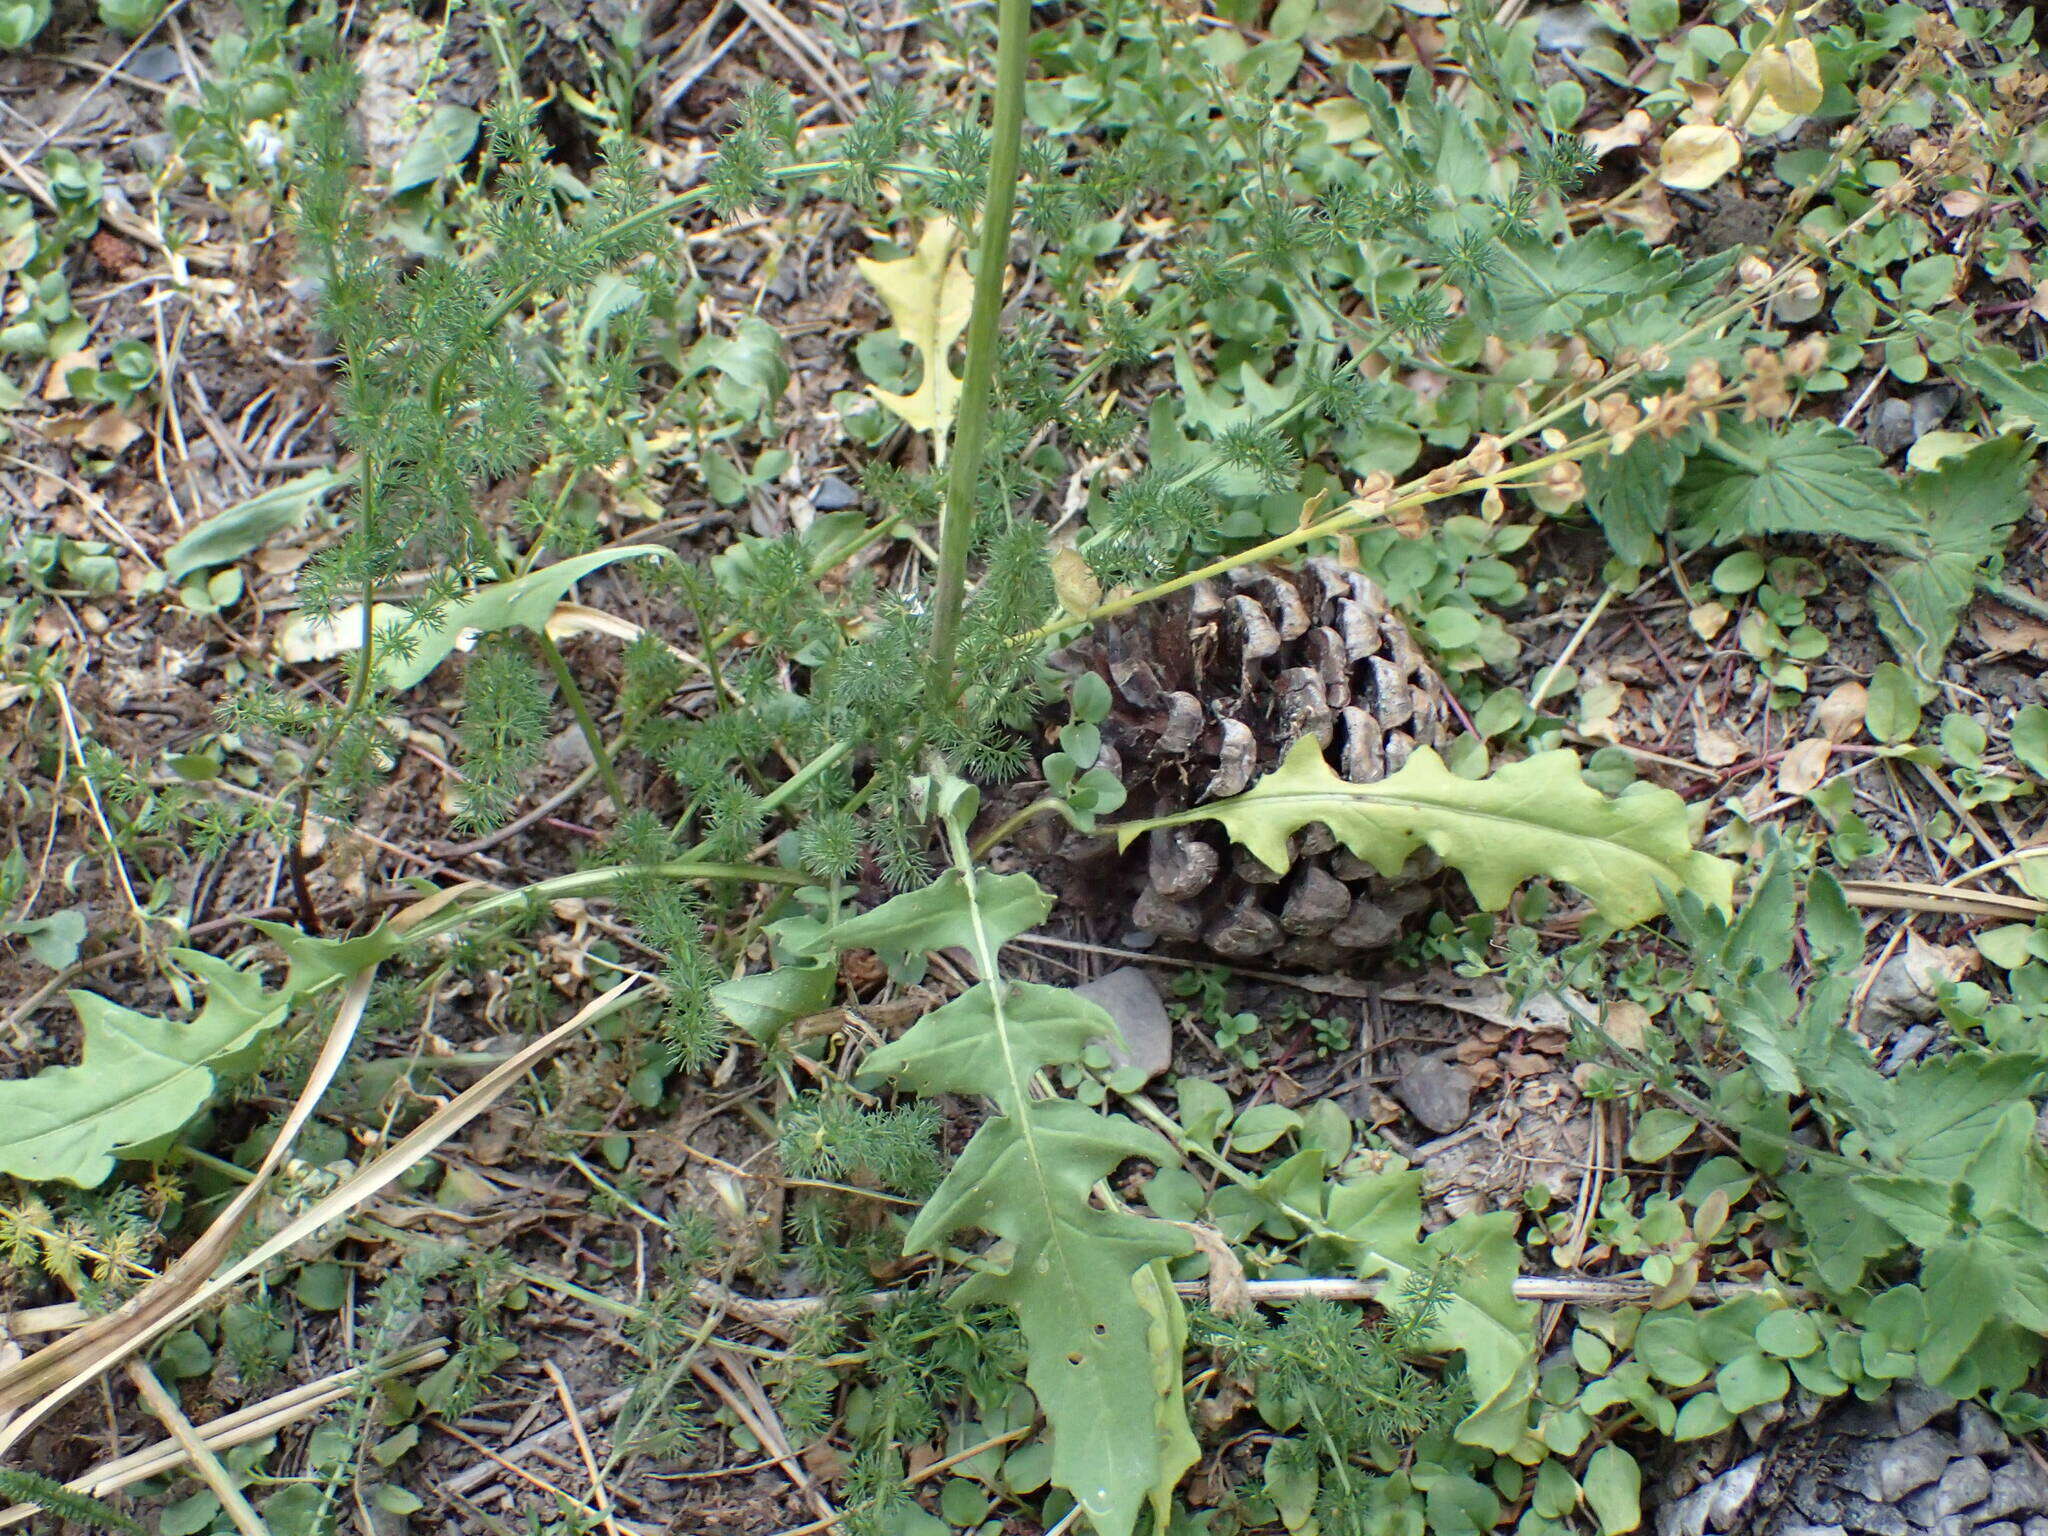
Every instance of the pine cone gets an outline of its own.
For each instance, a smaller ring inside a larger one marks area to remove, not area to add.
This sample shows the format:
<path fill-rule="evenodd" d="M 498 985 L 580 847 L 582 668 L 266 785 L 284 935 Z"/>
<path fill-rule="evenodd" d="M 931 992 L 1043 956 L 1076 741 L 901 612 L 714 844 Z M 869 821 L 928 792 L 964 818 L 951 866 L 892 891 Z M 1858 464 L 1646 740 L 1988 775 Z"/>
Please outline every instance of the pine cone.
<path fill-rule="evenodd" d="M 1067 665 L 1096 671 L 1112 685 L 1113 709 L 1103 727 L 1104 765 L 1119 773 L 1130 797 L 1125 815 L 1151 817 L 1239 794 L 1274 767 L 1297 738 L 1313 736 L 1336 771 L 1353 782 L 1374 782 L 1398 768 L 1418 745 L 1436 746 L 1443 737 L 1443 689 L 1420 649 L 1369 578 L 1320 557 L 1295 570 L 1247 568 L 1100 632 L 1066 652 Z M 1391 943 L 1428 895 L 1410 883 L 1385 882 L 1317 826 L 1295 838 L 1290 872 L 1274 873 L 1208 826 L 1150 833 L 1143 876 L 1131 908 L 1133 925 L 1166 940 L 1201 944 L 1223 959 L 1322 970 Z"/>

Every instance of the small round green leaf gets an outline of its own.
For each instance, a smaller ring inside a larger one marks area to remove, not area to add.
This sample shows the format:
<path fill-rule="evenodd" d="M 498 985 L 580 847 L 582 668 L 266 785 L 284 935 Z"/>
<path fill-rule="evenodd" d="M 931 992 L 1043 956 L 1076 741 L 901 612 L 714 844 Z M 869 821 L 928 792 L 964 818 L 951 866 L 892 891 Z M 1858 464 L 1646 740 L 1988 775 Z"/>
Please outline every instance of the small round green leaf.
<path fill-rule="evenodd" d="M 1722 1369 L 1716 1378 L 1716 1392 L 1730 1413 L 1738 1415 L 1765 1404 L 1781 1400 L 1790 1388 L 1790 1375 L 1783 1362 L 1759 1352 L 1742 1356 Z"/>
<path fill-rule="evenodd" d="M 1905 669 L 1895 663 L 1885 661 L 1874 669 L 1868 689 L 1865 718 L 1866 728 L 1874 739 L 1886 745 L 1898 745 L 1911 741 L 1920 727 L 1921 709 L 1917 689 Z"/>
<path fill-rule="evenodd" d="M 1757 1337 L 1759 1348 L 1770 1355 L 1785 1359 L 1803 1358 L 1820 1348 L 1821 1340 L 1818 1327 L 1807 1314 L 1796 1309 L 1788 1309 L 1771 1314 L 1758 1326 Z"/>
<path fill-rule="evenodd" d="M 1602 1536 L 1619 1536 L 1637 1529 L 1641 1522 L 1640 1496 L 1641 1472 L 1634 1458 L 1618 1446 L 1606 1445 L 1595 1451 L 1589 1461 L 1582 1483 L 1587 1503 L 1595 1518 Z"/>
<path fill-rule="evenodd" d="M 1632 1161 L 1644 1164 L 1658 1163 L 1675 1151 L 1691 1136 L 1697 1127 L 1693 1118 L 1673 1109 L 1659 1107 L 1648 1111 L 1640 1118 L 1627 1146 L 1627 1154 Z"/>

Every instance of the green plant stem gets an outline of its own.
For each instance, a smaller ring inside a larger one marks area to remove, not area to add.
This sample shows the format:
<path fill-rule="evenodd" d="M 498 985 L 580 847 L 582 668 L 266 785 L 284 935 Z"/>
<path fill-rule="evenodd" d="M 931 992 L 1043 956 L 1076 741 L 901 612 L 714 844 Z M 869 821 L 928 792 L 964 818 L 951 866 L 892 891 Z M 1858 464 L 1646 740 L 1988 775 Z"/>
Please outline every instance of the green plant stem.
<path fill-rule="evenodd" d="M 973 844 L 971 857 L 977 861 L 985 857 L 991 849 L 1004 841 L 1029 822 L 1046 813 L 1058 810 L 1062 802 L 1051 796 L 1037 799 L 1011 815 Z"/>
<path fill-rule="evenodd" d="M 986 192 L 979 234 L 974 292 L 941 528 L 930 656 L 933 694 L 949 701 L 974 520 L 974 506 L 986 436 L 1005 271 L 1020 165 L 1020 145 L 1029 22 L 1029 0 L 999 0 L 996 74 Z"/>
<path fill-rule="evenodd" d="M 537 630 L 535 636 L 539 648 L 569 703 L 580 730 L 592 755 L 594 764 L 618 813 L 623 814 L 627 808 L 626 798 L 601 732 L 559 649 L 545 631 Z"/>
<path fill-rule="evenodd" d="M 598 772 L 616 809 L 623 814 L 627 803 L 609 751 L 578 683 L 552 638 L 542 628 L 533 631 L 536 648 L 552 672 L 573 713 Z M 473 507 L 464 512 L 471 536 L 492 570 L 494 580 L 501 583 L 514 579 L 513 566 L 505 557 Z"/>
<path fill-rule="evenodd" d="M 633 878 L 650 877 L 684 880 L 695 879 L 711 880 L 726 879 L 795 886 L 812 883 L 810 877 L 799 871 L 757 865 L 679 859 L 652 864 L 602 866 L 568 874 L 509 891 L 496 892 L 472 904 L 451 907 L 430 915 L 405 933 L 408 944 L 452 930 L 462 924 L 528 902 L 544 902 L 571 897 L 599 895 Z"/>

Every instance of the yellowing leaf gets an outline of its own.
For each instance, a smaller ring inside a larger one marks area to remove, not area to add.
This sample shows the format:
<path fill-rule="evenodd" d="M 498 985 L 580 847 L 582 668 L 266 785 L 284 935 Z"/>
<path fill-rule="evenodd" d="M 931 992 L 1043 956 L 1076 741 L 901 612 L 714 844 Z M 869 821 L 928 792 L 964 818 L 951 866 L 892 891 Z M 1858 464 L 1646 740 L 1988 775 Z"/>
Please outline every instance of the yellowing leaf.
<path fill-rule="evenodd" d="M 1369 112 L 1355 98 L 1339 97 L 1320 102 L 1310 109 L 1311 116 L 1323 127 L 1330 145 L 1344 145 L 1369 136 L 1373 130 Z"/>
<path fill-rule="evenodd" d="M 1659 179 L 1665 186 L 1683 190 L 1702 190 L 1711 186 L 1740 165 L 1742 157 L 1741 141 L 1729 128 L 1712 124 L 1691 124 L 1680 127 L 1665 139 L 1660 160 Z"/>
<path fill-rule="evenodd" d="M 1815 44 L 1804 38 L 1795 38 L 1781 47 L 1772 46 L 1760 49 L 1752 64 L 1767 97 L 1785 112 L 1795 115 L 1811 114 L 1820 107 L 1824 92 Z"/>
<path fill-rule="evenodd" d="M 1067 612 L 1078 615 L 1088 613 L 1102 602 L 1102 587 L 1085 559 L 1075 548 L 1057 548 L 1051 555 L 1049 563 L 1058 599 Z"/>
<path fill-rule="evenodd" d="M 958 231 L 947 221 L 936 219 L 928 223 L 912 255 L 888 262 L 859 257 L 857 267 L 888 306 L 896 331 L 919 353 L 923 378 L 915 391 L 900 395 L 870 385 L 871 396 L 915 429 L 932 434 L 935 462 L 945 463 L 948 436 L 957 408 L 960 384 L 949 363 L 949 352 L 968 324 L 972 306 L 972 279 L 960 257 Z"/>
<path fill-rule="evenodd" d="M 1351 852 L 1391 878 L 1419 848 L 1428 847 L 1463 873 L 1480 905 L 1492 911 L 1505 906 L 1520 883 L 1536 877 L 1562 881 L 1587 895 L 1607 920 L 1625 927 L 1662 912 L 1664 890 L 1686 888 L 1725 911 L 1731 902 L 1734 864 L 1693 849 L 1686 803 L 1668 790 L 1640 784 L 1611 799 L 1583 781 L 1576 755 L 1565 749 L 1542 752 L 1478 781 L 1457 776 L 1429 749 L 1418 750 L 1398 772 L 1374 784 L 1351 783 L 1329 769 L 1313 737 L 1296 741 L 1281 765 L 1243 795 L 1157 819 L 1118 826 L 1121 846 L 1150 829 L 1212 819 L 1272 870 L 1287 868 L 1289 836 L 1312 823 L 1324 824 Z"/>

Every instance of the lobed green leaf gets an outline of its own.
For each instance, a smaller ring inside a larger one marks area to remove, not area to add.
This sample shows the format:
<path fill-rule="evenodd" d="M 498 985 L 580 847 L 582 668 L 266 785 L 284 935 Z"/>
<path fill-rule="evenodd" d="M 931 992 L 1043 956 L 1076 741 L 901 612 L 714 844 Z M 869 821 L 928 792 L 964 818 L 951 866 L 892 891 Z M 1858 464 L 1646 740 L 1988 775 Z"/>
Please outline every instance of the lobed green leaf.
<path fill-rule="evenodd" d="M 1288 868 L 1287 839 L 1310 823 L 1325 824 L 1352 853 L 1391 877 L 1423 846 L 1462 872 L 1481 906 L 1496 911 L 1530 878 L 1558 879 L 1588 895 L 1605 919 L 1621 927 L 1645 921 L 1663 911 L 1665 890 L 1686 888 L 1722 911 L 1732 902 L 1733 864 L 1693 849 L 1686 804 L 1672 792 L 1642 784 L 1611 798 L 1584 783 L 1575 754 L 1563 749 L 1541 753 L 1477 781 L 1458 777 L 1429 749 L 1418 750 L 1397 773 L 1373 784 L 1344 781 L 1328 766 L 1312 737 L 1293 745 L 1282 764 L 1243 795 L 1167 816 L 1117 827 L 1121 847 L 1150 829 L 1213 819 L 1272 870 Z"/>

